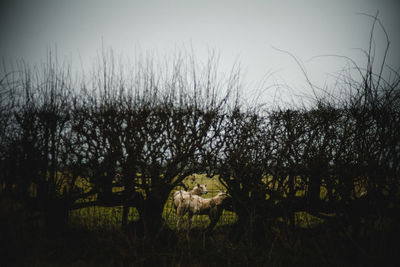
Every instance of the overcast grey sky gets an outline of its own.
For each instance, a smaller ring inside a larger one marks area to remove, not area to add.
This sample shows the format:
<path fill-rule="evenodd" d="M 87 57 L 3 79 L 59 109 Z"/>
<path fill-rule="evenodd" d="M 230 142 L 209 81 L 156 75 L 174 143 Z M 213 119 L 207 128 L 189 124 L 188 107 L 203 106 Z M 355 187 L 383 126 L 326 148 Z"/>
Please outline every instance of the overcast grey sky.
<path fill-rule="evenodd" d="M 37 63 L 40 59 L 44 60 L 47 48 L 57 46 L 58 56 L 71 58 L 75 62 L 81 58 L 83 63 L 93 62 L 103 43 L 105 47 L 112 47 L 116 54 L 129 58 L 133 56 L 135 49 L 150 50 L 156 51 L 160 54 L 173 50 L 177 46 L 192 47 L 198 58 L 206 57 L 208 49 L 214 49 L 220 53 L 221 71 L 227 72 L 236 60 L 240 62 L 246 84 L 253 86 L 267 75 L 265 86 L 283 82 L 293 87 L 304 88 L 305 80 L 293 59 L 277 51 L 273 47 L 289 51 L 304 62 L 312 80 L 319 85 L 323 85 L 329 73 L 334 73 L 346 64 L 338 58 L 324 58 L 309 60 L 315 56 L 326 54 L 336 54 L 348 56 L 361 63 L 362 53 L 354 48 L 367 48 L 372 22 L 371 18 L 357 14 L 361 12 L 373 15 L 379 10 L 379 17 L 384 24 L 391 40 L 391 51 L 387 62 L 394 68 L 399 68 L 400 26 L 400 0 L 311 0 L 307 1 L 267 0 L 134 0 L 127 1 L 87 0 L 13 0 L 0 2 L 0 56 L 7 61 L 22 58 L 32 63 Z M 378 30 L 376 34 L 377 54 L 383 49 L 382 32 Z"/>

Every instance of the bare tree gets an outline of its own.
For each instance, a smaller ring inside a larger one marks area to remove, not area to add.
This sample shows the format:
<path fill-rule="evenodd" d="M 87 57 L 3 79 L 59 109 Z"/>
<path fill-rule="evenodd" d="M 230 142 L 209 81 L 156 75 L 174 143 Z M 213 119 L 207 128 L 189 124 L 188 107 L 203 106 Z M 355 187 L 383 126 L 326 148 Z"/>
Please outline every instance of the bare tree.
<path fill-rule="evenodd" d="M 181 183 L 185 177 L 203 168 L 205 148 L 213 145 L 214 139 L 220 118 L 220 114 L 229 98 L 229 94 L 235 84 L 236 73 L 224 84 L 218 84 L 212 56 L 204 67 L 200 67 L 190 60 L 189 65 L 179 58 L 170 66 L 166 65 L 164 69 L 155 69 L 151 62 L 136 65 L 131 78 L 132 83 L 128 85 L 121 79 L 117 79 L 114 71 L 112 59 L 103 61 L 102 74 L 95 77 L 98 81 L 92 91 L 87 91 L 84 99 L 78 106 L 73 126 L 76 143 L 81 144 L 76 157 L 81 158 L 87 172 L 86 178 L 93 186 L 93 193 L 98 195 L 96 202 L 101 205 L 125 205 L 123 220 L 125 224 L 129 207 L 134 206 L 138 209 L 141 219 L 149 234 L 154 234 L 160 230 L 163 221 L 162 211 L 172 189 Z M 123 192 L 114 192 L 113 187 L 124 187 Z M 224 89 L 225 95 L 219 92 Z"/>

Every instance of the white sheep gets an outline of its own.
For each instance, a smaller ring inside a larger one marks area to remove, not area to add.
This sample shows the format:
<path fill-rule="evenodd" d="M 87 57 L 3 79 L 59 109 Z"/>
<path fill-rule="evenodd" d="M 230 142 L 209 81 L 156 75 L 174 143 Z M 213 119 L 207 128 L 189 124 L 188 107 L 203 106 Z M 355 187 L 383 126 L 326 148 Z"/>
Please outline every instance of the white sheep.
<path fill-rule="evenodd" d="M 199 196 L 203 194 L 207 194 L 208 192 L 206 186 L 207 185 L 203 185 L 197 184 L 192 190 L 188 192 L 183 190 L 179 190 L 174 193 L 173 198 L 173 204 L 176 212 L 180 204 L 184 199 L 185 196 L 191 195 L 195 195 Z"/>
<path fill-rule="evenodd" d="M 177 214 L 178 218 L 177 223 L 177 229 L 179 230 L 181 226 L 184 214 L 188 213 L 189 230 L 190 230 L 194 215 L 208 215 L 210 219 L 210 224 L 207 229 L 209 231 L 213 229 L 222 214 L 223 209 L 222 205 L 224 201 L 229 195 L 225 192 L 219 192 L 217 195 L 211 198 L 203 198 L 197 195 L 189 194 L 182 196 L 182 200 L 177 208 Z"/>

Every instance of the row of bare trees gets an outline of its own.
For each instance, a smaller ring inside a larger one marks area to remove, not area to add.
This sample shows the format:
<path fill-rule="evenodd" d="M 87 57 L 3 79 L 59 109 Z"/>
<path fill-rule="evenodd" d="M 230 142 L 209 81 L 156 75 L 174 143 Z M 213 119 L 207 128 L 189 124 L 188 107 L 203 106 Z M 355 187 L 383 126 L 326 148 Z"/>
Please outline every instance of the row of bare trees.
<path fill-rule="evenodd" d="M 136 207 L 148 234 L 155 234 L 162 226 L 162 211 L 172 189 L 179 185 L 186 176 L 202 170 L 206 155 L 204 151 L 212 149 L 215 145 L 215 137 L 220 134 L 221 115 L 229 100 L 229 95 L 238 82 L 238 73 L 233 71 L 226 80 L 218 79 L 215 67 L 217 63 L 213 55 L 202 65 L 189 56 L 186 60 L 177 55 L 172 62 L 160 62 L 165 64 L 160 70 L 151 59 L 141 61 L 124 77 L 122 67 L 117 71 L 111 54 L 104 53 L 102 64 L 94 71 L 89 81 L 73 81 L 68 67 L 61 67 L 50 57 L 42 69 L 31 69 L 23 64 L 16 70 L 8 71 L 1 82 L 2 97 L 1 118 L 4 122 L 1 139 L 2 150 L 1 161 L 2 194 L 15 196 L 31 210 L 40 210 L 44 216 L 47 228 L 54 233 L 67 225 L 69 210 L 92 206 L 124 206 L 122 222 L 126 225 L 130 207 Z"/>
<path fill-rule="evenodd" d="M 306 212 L 329 222 L 345 226 L 354 225 L 359 228 L 361 222 L 368 224 L 383 218 L 395 219 L 400 207 L 399 196 L 400 169 L 399 165 L 400 153 L 400 134 L 398 130 L 400 123 L 400 110 L 394 106 L 372 111 L 355 106 L 336 108 L 326 104 L 309 110 L 284 110 L 271 112 L 266 115 L 261 115 L 252 111 L 244 112 L 236 111 L 229 114 L 223 138 L 226 143 L 221 150 L 215 170 L 220 176 L 220 180 L 227 187 L 233 198 L 235 210 L 239 216 L 238 229 L 234 229 L 236 234 L 247 232 L 248 236 L 262 241 L 265 237 L 266 222 L 280 217 L 286 219 L 287 225 L 295 227 L 295 213 Z M 400 94 L 398 90 L 396 98 L 398 106 Z"/>
<path fill-rule="evenodd" d="M 92 206 L 124 206 L 122 224 L 127 224 L 129 208 L 136 207 L 146 232 L 151 235 L 158 233 L 163 225 L 162 210 L 171 192 L 188 175 L 199 172 L 217 175 L 232 196 L 231 207 L 239 217 L 233 232 L 238 236 L 245 234 L 256 241 L 264 241 L 266 222 L 281 217 L 294 229 L 296 212 L 304 211 L 327 220 L 340 220 L 341 224 L 358 225 L 362 222 L 373 222 L 383 217 L 394 218 L 399 211 L 400 147 L 400 77 L 395 71 L 390 81 L 385 80 L 382 72 L 375 74 L 370 60 L 366 69 L 356 67 L 362 78 L 360 82 L 349 78 L 343 85 L 341 98 L 316 98 L 316 105 L 285 109 L 263 109 L 241 105 L 237 93 L 240 87 L 239 72 L 235 71 L 223 79 L 217 75 L 217 63 L 213 54 L 204 65 L 189 57 L 177 56 L 163 65 L 150 59 L 141 60 L 130 70 L 117 68 L 113 58 L 104 53 L 102 62 L 92 74 L 90 79 L 77 79 L 67 66 L 62 66 L 50 56 L 47 63 L 40 68 L 29 68 L 25 63 L 7 72 L 1 80 L 0 141 L 1 195 L 15 198 L 31 211 L 40 211 L 50 232 L 56 232 L 67 226 L 69 210 Z"/>
<path fill-rule="evenodd" d="M 393 222 L 400 210 L 400 130 L 400 74 L 386 65 L 387 45 L 381 64 L 376 63 L 373 45 L 373 38 L 371 33 L 370 48 L 365 52 L 367 64 L 365 68 L 358 66 L 353 60 L 346 58 L 352 66 L 337 77 L 338 85 L 332 93 L 315 86 L 307 79 L 314 94 L 314 104 L 290 109 L 260 110 L 253 107 L 245 109 L 236 108 L 226 114 L 219 154 L 215 154 L 215 172 L 233 196 L 233 205 L 240 218 L 234 232 L 240 235 L 246 232 L 248 237 L 256 241 L 264 241 L 266 222 L 270 219 L 283 218 L 289 227 L 295 228 L 295 213 L 306 212 L 322 219 L 329 225 L 341 225 L 346 230 L 349 225 L 353 234 L 357 235 L 362 227 L 367 228 L 377 222 L 388 218 Z M 374 23 L 381 23 L 375 16 Z"/>

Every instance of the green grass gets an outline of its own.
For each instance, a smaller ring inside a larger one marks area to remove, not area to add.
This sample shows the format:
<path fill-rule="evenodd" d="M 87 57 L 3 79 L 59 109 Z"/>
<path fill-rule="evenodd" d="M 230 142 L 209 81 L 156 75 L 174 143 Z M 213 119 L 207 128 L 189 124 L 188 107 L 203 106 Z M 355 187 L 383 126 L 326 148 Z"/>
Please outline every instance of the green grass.
<path fill-rule="evenodd" d="M 12 201 L 8 202 L 0 198 L 0 219 L 4 233 L 0 241 L 4 248 L 3 261 L 15 262 L 15 266 L 179 266 L 215 266 L 219 265 L 236 266 L 389 266 L 389 262 L 398 255 L 397 242 L 400 237 L 396 221 L 387 221 L 385 227 L 375 227 L 364 230 L 361 236 L 352 236 L 350 229 L 321 224 L 322 228 L 312 226 L 320 224 L 321 220 L 304 212 L 296 212 L 296 231 L 293 235 L 285 223 L 268 225 L 265 232 L 267 236 L 266 244 L 261 246 L 253 246 L 246 236 L 239 240 L 233 242 L 229 236 L 233 228 L 229 225 L 237 219 L 235 214 L 225 211 L 218 224 L 218 229 L 210 236 L 205 235 L 203 230 L 209 222 L 207 216 L 196 216 L 190 236 L 174 231 L 176 220 L 172 207 L 172 196 L 165 205 L 163 216 L 170 227 L 155 240 L 142 238 L 120 229 L 122 213 L 122 207 L 107 208 L 103 207 L 93 207 L 71 211 L 70 224 L 76 225 L 60 236 L 47 238 L 39 226 L 30 225 L 26 219 L 21 207 Z M 197 175 L 194 180 L 189 178 L 184 181 L 188 187 L 192 187 L 198 183 L 207 185 L 209 192 L 205 197 L 211 197 L 219 191 L 220 184 L 216 178 L 208 178 L 203 175 Z M 129 214 L 129 221 L 138 220 L 137 211 L 132 208 Z"/>
<path fill-rule="evenodd" d="M 121 221 L 123 209 L 122 206 L 112 207 L 100 207 L 96 206 L 94 207 L 89 207 L 71 211 L 70 214 L 70 223 L 73 225 L 77 225 L 84 226 L 90 229 L 97 228 L 117 228 L 121 225 Z M 216 177 L 210 178 L 203 174 L 196 174 L 196 175 L 185 178 L 183 182 L 190 189 L 199 184 L 206 184 L 209 193 L 203 196 L 209 198 L 215 196 L 218 192 L 224 188 Z M 176 190 L 172 190 L 171 194 L 166 203 L 162 214 L 165 221 L 168 226 L 173 229 L 176 227 L 177 218 L 173 207 L 172 198 L 173 193 L 181 187 L 177 187 Z M 235 223 L 237 216 L 234 212 L 224 210 L 223 214 L 217 224 L 217 226 Z M 193 227 L 207 227 L 210 221 L 207 215 L 195 215 L 193 223 Z M 136 208 L 130 208 L 128 216 L 128 221 L 137 221 L 139 218 L 139 214 Z M 187 215 L 184 216 L 184 228 L 187 223 Z"/>
<path fill-rule="evenodd" d="M 95 228 L 120 228 L 123 208 L 122 206 L 112 207 L 100 207 L 96 206 L 70 211 L 70 222 L 74 225 L 84 226 L 90 229 Z M 224 190 L 223 186 L 219 181 L 217 177 L 208 177 L 204 174 L 197 174 L 186 177 L 182 182 L 190 189 L 199 184 L 206 184 L 209 193 L 203 197 L 209 198 L 215 196 L 220 190 Z M 175 191 L 182 188 L 178 187 L 173 190 L 164 207 L 163 213 L 162 215 L 167 225 L 172 229 L 176 228 L 176 222 L 177 220 L 174 208 L 172 202 L 172 196 Z M 319 224 L 323 222 L 323 220 L 305 212 L 297 212 L 295 216 L 296 225 L 303 228 L 311 227 Z M 224 210 L 223 214 L 217 224 L 217 226 L 225 225 L 234 223 L 238 219 L 236 214 L 230 211 Z M 207 227 L 210 221 L 207 215 L 195 215 L 193 223 L 193 227 Z M 137 221 L 139 218 L 139 214 L 136 208 L 130 208 L 128 216 L 128 221 Z M 321 186 L 321 198 L 326 197 L 327 192 L 325 187 Z M 299 189 L 296 193 L 297 196 L 302 196 L 305 192 Z M 87 189 L 89 185 L 88 186 L 83 180 L 81 183 L 82 188 Z M 184 228 L 187 224 L 187 215 L 184 216 Z M 120 188 L 114 188 L 114 191 L 118 191 L 123 190 Z"/>
<path fill-rule="evenodd" d="M 70 211 L 70 224 L 75 225 L 84 226 L 90 229 L 101 228 L 107 228 L 111 229 L 120 227 L 122 222 L 121 223 L 123 209 L 122 206 L 112 207 L 102 207 L 96 206 Z M 216 177 L 209 178 L 204 174 L 197 174 L 186 177 L 182 182 L 190 189 L 199 184 L 205 184 L 207 187 L 209 193 L 203 197 L 209 198 L 215 196 L 219 191 L 225 189 Z M 172 196 L 175 191 L 182 188 L 178 187 L 171 191 L 171 194 L 166 203 L 162 215 L 167 225 L 172 229 L 176 228 L 177 217 L 176 216 L 172 201 Z M 303 228 L 314 226 L 323 222 L 323 220 L 304 212 L 297 212 L 295 216 L 296 225 Z M 219 226 L 231 224 L 237 221 L 238 217 L 234 212 L 224 210 L 223 214 L 217 224 Z M 210 221 L 207 215 L 194 215 L 193 226 L 194 227 L 206 228 Z M 137 221 L 139 218 L 139 214 L 136 208 L 130 208 L 128 216 L 128 221 Z M 183 228 L 187 226 L 187 215 L 185 215 Z M 326 190 L 321 188 L 321 197 L 326 194 Z M 87 187 L 87 185 L 82 182 L 82 187 Z M 298 191 L 297 194 L 301 195 L 303 192 Z M 121 189 L 116 188 L 113 190 L 117 191 Z"/>

